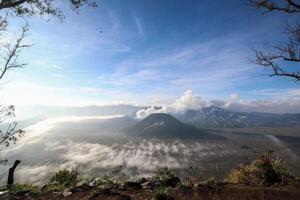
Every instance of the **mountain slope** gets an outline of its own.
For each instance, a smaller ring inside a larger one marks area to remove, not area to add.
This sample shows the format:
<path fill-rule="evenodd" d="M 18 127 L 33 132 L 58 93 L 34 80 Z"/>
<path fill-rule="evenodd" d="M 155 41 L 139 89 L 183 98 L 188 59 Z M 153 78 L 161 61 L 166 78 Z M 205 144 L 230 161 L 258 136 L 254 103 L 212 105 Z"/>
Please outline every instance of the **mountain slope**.
<path fill-rule="evenodd" d="M 255 113 L 235 112 L 224 109 L 218 107 L 212 106 L 201 109 L 197 110 L 187 110 L 186 112 L 174 114 L 174 117 L 185 123 L 195 126 L 199 128 L 222 128 L 222 127 L 226 128 L 247 127 L 281 127 L 300 126 L 300 114 L 281 114 L 259 113 Z"/>
<path fill-rule="evenodd" d="M 139 137 L 152 138 L 169 138 L 190 139 L 224 139 L 223 137 L 204 132 L 196 128 L 183 123 L 178 120 L 172 116 L 168 114 L 159 113 L 155 113 L 150 115 L 143 120 L 138 123 L 134 126 L 125 130 L 126 133 L 131 136 Z"/>

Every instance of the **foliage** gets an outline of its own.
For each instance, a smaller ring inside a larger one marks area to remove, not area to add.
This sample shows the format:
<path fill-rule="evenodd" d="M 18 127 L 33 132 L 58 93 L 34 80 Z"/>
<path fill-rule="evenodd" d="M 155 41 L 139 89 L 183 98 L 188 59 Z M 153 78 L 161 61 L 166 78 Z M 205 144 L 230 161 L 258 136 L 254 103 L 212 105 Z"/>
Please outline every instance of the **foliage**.
<path fill-rule="evenodd" d="M 165 181 L 171 179 L 175 177 L 175 173 L 166 167 L 162 168 L 161 168 L 157 170 L 155 175 L 154 178 L 156 179 Z"/>
<path fill-rule="evenodd" d="M 13 106 L 4 106 L 0 105 L 0 125 L 2 124 L 2 129 L 0 129 L 0 146 L 3 145 L 7 147 L 8 146 L 12 143 L 15 143 L 19 137 L 23 135 L 24 131 L 19 129 L 17 129 L 17 123 L 15 122 L 9 122 L 5 125 L 3 125 L 3 123 L 4 123 L 10 120 L 15 116 L 14 113 L 15 107 Z"/>
<path fill-rule="evenodd" d="M 153 181 L 156 181 L 162 185 L 166 187 L 175 187 L 182 182 L 181 181 L 177 176 L 176 176 L 174 172 L 170 170 L 166 167 L 165 168 L 161 168 L 157 171 L 155 176 L 153 177 Z"/>
<path fill-rule="evenodd" d="M 253 185 L 262 185 L 285 184 L 290 180 L 295 178 L 292 172 L 286 165 L 284 161 L 278 157 L 274 157 L 271 152 L 269 152 L 260 156 L 256 159 L 249 165 L 241 165 L 231 171 L 227 178 L 227 182 L 232 183 L 243 183 Z"/>
<path fill-rule="evenodd" d="M 29 193 L 34 195 L 39 194 L 40 190 L 39 191 L 38 187 L 28 184 L 16 184 L 12 186 L 9 191 L 10 191 L 10 193 L 16 194 L 20 194 Z"/>
<path fill-rule="evenodd" d="M 202 182 L 201 183 L 202 186 L 210 188 L 214 188 L 217 184 L 217 182 L 215 178 L 216 177 L 211 177 L 206 180 Z"/>
<path fill-rule="evenodd" d="M 53 184 L 60 185 L 67 187 L 74 186 L 78 183 L 79 179 L 78 177 L 78 173 L 77 171 L 61 170 L 54 175 L 54 176 L 50 178 L 49 184 Z"/>
<path fill-rule="evenodd" d="M 52 15 L 57 17 L 62 20 L 64 17 L 63 11 L 58 7 L 56 5 L 60 1 L 54 0 L 3 0 L 1 1 L 0 2 L 0 10 L 5 9 L 9 12 L 9 14 L 21 17 L 38 15 L 43 16 L 47 16 Z M 68 0 L 69 5 L 70 5 L 73 10 L 78 11 L 81 6 L 85 5 L 96 7 L 97 5 L 97 0 Z"/>
<path fill-rule="evenodd" d="M 171 200 L 175 199 L 170 195 L 170 190 L 167 188 L 160 188 L 156 190 L 154 194 L 154 199 L 157 200 Z"/>
<path fill-rule="evenodd" d="M 97 187 L 98 186 L 110 184 L 112 184 L 116 183 L 112 180 L 111 179 L 109 176 L 102 176 L 104 177 L 99 177 L 95 179 Z"/>
<path fill-rule="evenodd" d="M 29 31 L 29 24 L 26 22 L 18 36 L 13 36 L 9 30 L 9 18 L 14 17 L 21 17 L 23 21 L 29 16 L 42 16 L 48 19 L 52 16 L 56 17 L 62 21 L 65 17 L 61 8 L 62 2 L 57 0 L 0 0 L 0 52 L 1 56 L 0 61 L 0 81 L 2 81 L 8 72 L 15 69 L 23 68 L 26 64 L 17 62 L 21 52 L 26 48 L 30 47 L 32 45 L 24 44 L 24 41 Z M 7 127 L 3 127 L 3 120 L 6 120 L 14 116 L 14 106 L 0 105 L 0 145 L 8 146 L 16 141 L 25 132 L 17 129 L 17 122 L 6 123 Z M 93 7 L 97 7 L 97 0 L 67 0 L 73 11 L 78 12 L 81 7 L 85 5 Z"/>

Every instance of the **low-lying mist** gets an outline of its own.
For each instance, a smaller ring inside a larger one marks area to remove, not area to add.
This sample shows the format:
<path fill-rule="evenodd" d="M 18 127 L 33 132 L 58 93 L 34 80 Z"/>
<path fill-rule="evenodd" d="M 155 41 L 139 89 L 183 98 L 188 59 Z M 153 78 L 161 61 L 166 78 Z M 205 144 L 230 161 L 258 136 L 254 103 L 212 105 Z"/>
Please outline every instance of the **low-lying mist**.
<path fill-rule="evenodd" d="M 26 128 L 26 135 L 17 142 L 17 144 L 1 151 L 1 159 L 8 159 L 7 163 L 0 166 L 0 177 L 1 183 L 5 183 L 7 176 L 8 169 L 17 158 L 23 161 L 16 170 L 15 177 L 17 182 L 27 182 L 38 184 L 45 183 L 51 175 L 60 169 L 71 169 L 78 170 L 83 176 L 96 176 L 109 175 L 130 178 L 134 178 L 140 176 L 145 176 L 153 174 L 158 168 L 167 167 L 178 172 L 181 177 L 185 177 L 191 175 L 201 177 L 206 177 L 211 175 L 218 176 L 226 174 L 230 168 L 242 162 L 248 162 L 258 154 L 264 152 L 269 149 L 272 149 L 289 159 L 296 165 L 299 161 L 298 156 L 289 148 L 282 143 L 269 136 L 259 135 L 222 134 L 229 140 L 216 141 L 167 139 L 169 140 L 128 138 L 120 130 L 134 123 L 133 119 L 116 115 L 117 116 L 95 117 L 68 117 L 54 118 L 34 123 Z M 116 174 L 111 173 L 115 169 L 119 169 L 120 173 Z"/>

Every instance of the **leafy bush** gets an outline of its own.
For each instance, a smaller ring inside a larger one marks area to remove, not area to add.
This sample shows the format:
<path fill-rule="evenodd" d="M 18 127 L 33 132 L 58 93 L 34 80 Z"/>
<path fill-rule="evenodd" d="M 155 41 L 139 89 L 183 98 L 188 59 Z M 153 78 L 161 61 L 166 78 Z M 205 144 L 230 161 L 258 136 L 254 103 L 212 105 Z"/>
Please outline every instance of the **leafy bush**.
<path fill-rule="evenodd" d="M 171 170 L 166 167 L 164 168 L 162 168 L 158 169 L 156 173 L 155 178 L 161 180 L 165 180 L 175 177 L 175 173 L 171 171 Z"/>
<path fill-rule="evenodd" d="M 295 178 L 291 171 L 286 165 L 284 161 L 278 157 L 274 157 L 271 151 L 260 156 L 256 159 L 249 165 L 241 165 L 231 171 L 227 178 L 227 182 L 232 183 L 243 183 L 253 185 L 259 185 L 263 184 L 266 185 L 281 184 L 285 184 L 290 180 Z"/>
<path fill-rule="evenodd" d="M 35 195 L 39 193 L 41 191 L 38 188 L 38 187 L 28 184 L 16 184 L 12 186 L 9 191 L 14 194 L 20 194 L 29 193 Z"/>
<path fill-rule="evenodd" d="M 173 172 L 167 168 L 162 168 L 157 171 L 155 176 L 153 178 L 154 182 L 155 181 L 161 182 L 162 185 L 168 187 L 174 187 L 179 184 L 181 183 L 180 179 L 176 176 L 174 172 Z"/>
<path fill-rule="evenodd" d="M 62 185 L 67 187 L 71 186 L 75 186 L 78 181 L 79 181 L 78 177 L 78 173 L 77 171 L 61 170 L 54 175 L 54 176 L 50 178 L 49 184 L 53 184 Z"/>
<path fill-rule="evenodd" d="M 98 186 L 111 184 L 115 184 L 116 182 L 112 180 L 111 179 L 109 176 L 102 176 L 104 177 L 99 177 L 95 179 Z"/>
<path fill-rule="evenodd" d="M 156 190 L 154 194 L 154 200 L 171 200 L 175 199 L 170 195 L 170 192 L 168 188 L 160 188 Z"/>
<path fill-rule="evenodd" d="M 215 178 L 216 177 L 211 177 L 206 180 L 202 182 L 201 181 L 201 185 L 209 188 L 213 188 L 218 184 Z"/>

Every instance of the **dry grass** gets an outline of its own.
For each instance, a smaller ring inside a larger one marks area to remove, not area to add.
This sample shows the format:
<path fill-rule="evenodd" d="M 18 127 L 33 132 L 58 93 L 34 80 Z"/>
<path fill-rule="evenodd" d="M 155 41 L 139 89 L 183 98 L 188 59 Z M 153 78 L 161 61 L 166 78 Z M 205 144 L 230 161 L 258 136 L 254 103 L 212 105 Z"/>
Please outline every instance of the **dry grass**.
<path fill-rule="evenodd" d="M 240 165 L 236 168 L 231 171 L 226 180 L 229 183 L 240 183 L 252 185 L 263 185 L 286 184 L 291 180 L 295 178 L 290 168 L 288 168 L 283 160 L 278 157 L 273 156 L 272 152 L 269 152 L 260 156 L 256 159 L 249 165 Z"/>

